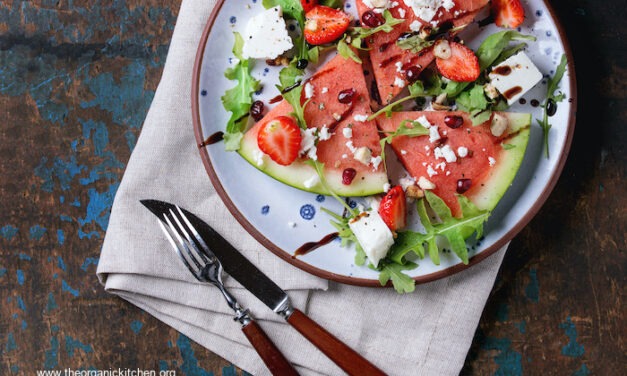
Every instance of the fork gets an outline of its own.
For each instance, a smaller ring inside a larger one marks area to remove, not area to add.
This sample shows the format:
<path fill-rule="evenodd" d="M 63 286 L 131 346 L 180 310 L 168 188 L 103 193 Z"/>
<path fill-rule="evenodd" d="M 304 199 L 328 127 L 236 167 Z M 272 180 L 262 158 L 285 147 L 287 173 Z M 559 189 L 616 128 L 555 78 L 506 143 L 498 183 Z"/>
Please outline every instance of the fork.
<path fill-rule="evenodd" d="M 299 375 L 293 367 L 267 335 L 251 316 L 248 309 L 243 309 L 232 294 L 226 289 L 222 281 L 223 268 L 220 262 L 191 224 L 183 212 L 177 207 L 177 213 L 169 208 L 169 213 L 163 213 L 163 220 L 158 221 L 162 230 L 182 261 L 196 279 L 201 282 L 207 282 L 218 288 L 224 297 L 227 303 L 235 313 L 234 320 L 239 322 L 242 326 L 242 331 L 273 375 Z"/>

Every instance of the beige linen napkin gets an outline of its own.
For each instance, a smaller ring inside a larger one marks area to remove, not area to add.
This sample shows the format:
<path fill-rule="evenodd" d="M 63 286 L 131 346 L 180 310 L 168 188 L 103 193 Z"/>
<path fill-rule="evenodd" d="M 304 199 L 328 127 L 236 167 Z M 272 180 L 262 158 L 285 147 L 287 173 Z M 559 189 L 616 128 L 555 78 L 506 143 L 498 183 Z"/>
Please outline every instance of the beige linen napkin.
<path fill-rule="evenodd" d="M 392 289 L 355 287 L 328 282 L 301 271 L 281 260 L 256 242 L 232 217 L 211 185 L 200 159 L 192 129 L 190 94 L 193 61 L 202 31 L 215 2 L 206 0 L 183 0 L 161 81 L 115 199 L 97 273 L 106 290 L 127 300 L 221 356 L 255 375 L 269 373 L 242 333 L 238 324 L 232 321 L 232 313 L 215 287 L 197 283 L 182 265 L 161 233 L 153 215 L 139 203 L 139 199 L 152 198 L 173 202 L 191 210 L 212 225 L 280 286 L 287 290 L 294 304 L 389 374 L 454 375 L 459 373 L 503 256 L 503 250 L 470 269 L 451 277 L 417 287 L 412 295 L 399 295 Z M 262 326 L 303 375 L 334 375 L 343 373 L 295 331 L 235 282 L 226 276 L 226 283 L 243 306 L 249 307 Z"/>

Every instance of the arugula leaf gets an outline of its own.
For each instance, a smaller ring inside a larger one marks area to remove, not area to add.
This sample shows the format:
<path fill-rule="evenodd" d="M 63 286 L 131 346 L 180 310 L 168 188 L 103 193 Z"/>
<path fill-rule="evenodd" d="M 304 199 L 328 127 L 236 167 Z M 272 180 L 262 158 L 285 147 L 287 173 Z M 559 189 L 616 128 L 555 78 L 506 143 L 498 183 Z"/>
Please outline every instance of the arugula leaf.
<path fill-rule="evenodd" d="M 487 99 L 484 94 L 484 89 L 483 85 L 473 84 L 470 89 L 463 92 L 457 97 L 456 101 L 457 105 L 467 112 L 470 112 L 476 110 L 485 110 L 490 103 Z"/>
<path fill-rule="evenodd" d="M 375 113 L 369 116 L 368 120 L 371 120 L 375 118 L 384 113 L 389 117 L 391 117 L 391 113 L 401 104 L 407 101 L 420 97 L 426 97 L 435 96 L 439 95 L 442 91 L 441 86 L 441 81 L 442 80 L 438 79 L 436 84 L 432 85 L 427 90 L 424 86 L 423 82 L 419 80 L 408 86 L 409 91 L 409 95 L 405 97 L 399 99 L 387 105 L 380 109 Z"/>
<path fill-rule="evenodd" d="M 415 281 L 409 276 L 402 272 L 404 270 L 411 270 L 417 267 L 418 265 L 409 261 L 403 265 L 395 263 L 386 263 L 380 268 L 379 281 L 382 286 L 385 286 L 391 278 L 394 287 L 397 292 L 401 294 L 404 293 L 412 293 L 415 289 Z"/>
<path fill-rule="evenodd" d="M 304 30 L 305 18 L 305 13 L 300 0 L 263 0 L 263 5 L 266 9 L 274 7 L 278 5 L 282 7 L 283 16 L 286 20 L 293 19 L 298 22 L 300 30 Z M 297 52 L 296 60 L 304 59 L 308 59 L 308 48 L 302 32 L 298 36 L 293 38 L 293 42 Z"/>
<path fill-rule="evenodd" d="M 474 233 L 478 239 L 483 233 L 483 224 L 488 218 L 491 212 L 479 210 L 464 196 L 458 194 L 457 198 L 462 210 L 462 218 L 453 217 L 447 205 L 437 196 L 430 191 L 425 191 L 425 197 L 417 202 L 417 211 L 422 224 L 425 229 L 425 233 L 410 231 L 400 232 L 395 243 L 390 250 L 390 259 L 397 263 L 403 264 L 406 253 L 413 252 L 422 258 L 427 250 L 434 264 L 439 265 L 439 252 L 437 244 L 437 238 L 442 237 L 446 239 L 454 253 L 461 259 L 464 264 L 468 264 L 468 252 L 465 241 Z M 429 216 L 425 203 L 425 199 L 435 216 Z"/>
<path fill-rule="evenodd" d="M 341 240 L 341 247 L 346 247 L 351 243 L 355 245 L 356 252 L 354 261 L 356 266 L 361 266 L 365 265 L 367 257 L 363 249 L 352 231 L 348 225 L 349 220 L 353 217 L 344 217 L 337 214 L 323 207 L 320 209 L 332 217 L 331 224 L 338 230 L 338 235 Z"/>
<path fill-rule="evenodd" d="M 343 1 L 341 0 L 321 0 L 317 2 L 319 3 L 317 4 L 327 6 L 333 8 L 342 8 L 343 6 Z"/>
<path fill-rule="evenodd" d="M 234 33 L 235 39 L 234 46 L 232 51 L 237 59 L 239 60 L 236 65 L 227 69 L 224 74 L 227 79 L 239 81 L 236 86 L 226 91 L 221 98 L 224 108 L 232 114 L 227 123 L 224 138 L 226 150 L 233 151 L 239 149 L 241 139 L 247 124 L 248 115 L 252 104 L 252 94 L 258 90 L 260 86 L 260 82 L 252 77 L 250 73 L 251 69 L 250 63 L 248 59 L 243 58 L 242 51 L 244 43 L 243 39 L 239 33 Z"/>
<path fill-rule="evenodd" d="M 424 127 L 420 122 L 407 119 L 404 119 L 398 127 L 394 132 L 384 132 L 389 134 L 380 140 L 381 150 L 381 156 L 382 160 L 385 160 L 385 145 L 390 144 L 395 137 L 400 136 L 417 137 L 415 136 L 429 135 L 429 130 Z M 412 127 L 408 127 L 407 124 L 411 124 Z"/>
<path fill-rule="evenodd" d="M 349 28 L 345 35 L 345 37 L 339 40 L 337 45 L 338 53 L 345 58 L 350 58 L 361 65 L 362 61 L 352 48 L 362 49 L 362 40 L 381 31 L 388 33 L 392 31 L 394 26 L 403 22 L 405 20 L 394 18 L 387 8 L 383 13 L 384 23 L 374 28 L 358 27 L 353 27 Z"/>
<path fill-rule="evenodd" d="M 416 34 L 405 38 L 400 38 L 396 41 L 396 45 L 400 48 L 404 50 L 409 50 L 413 53 L 418 53 L 424 49 L 433 46 L 436 40 L 426 40 Z"/>
<path fill-rule="evenodd" d="M 563 101 L 565 98 L 565 94 L 561 92 L 556 94 L 555 92 L 566 70 L 567 61 L 566 56 L 563 54 L 560 62 L 555 72 L 554 76 L 549 79 L 547 86 L 547 97 L 543 106 L 544 110 L 543 119 L 536 119 L 543 131 L 545 148 L 545 155 L 547 159 L 550 157 L 549 150 L 548 134 L 552 125 L 548 122 L 549 112 L 549 107 L 554 107 L 550 110 L 554 111 L 557 107 L 557 103 Z"/>
<path fill-rule="evenodd" d="M 304 74 L 303 70 L 296 68 L 295 64 L 291 64 L 279 71 L 279 80 L 280 84 L 275 86 L 281 93 L 282 97 L 292 106 L 293 110 L 291 114 L 295 117 L 299 125 L 303 129 L 307 129 L 307 125 L 304 116 L 304 107 L 308 102 L 301 105 L 301 95 L 303 88 L 301 84 L 302 78 Z"/>

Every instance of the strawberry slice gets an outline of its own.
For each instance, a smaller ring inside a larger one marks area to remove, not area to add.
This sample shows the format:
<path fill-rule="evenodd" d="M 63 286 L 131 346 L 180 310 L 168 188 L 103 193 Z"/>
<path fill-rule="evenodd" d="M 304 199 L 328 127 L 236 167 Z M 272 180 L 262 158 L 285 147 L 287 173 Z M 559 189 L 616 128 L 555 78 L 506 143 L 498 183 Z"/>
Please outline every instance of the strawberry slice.
<path fill-rule="evenodd" d="M 517 28 L 524 22 L 525 12 L 520 0 L 492 0 L 491 12 L 497 26 L 505 28 Z"/>
<path fill-rule="evenodd" d="M 436 58 L 436 65 L 440 73 L 445 77 L 451 80 L 459 82 L 471 82 L 476 80 L 480 74 L 480 68 L 478 59 L 472 50 L 460 43 L 449 41 L 450 51 L 450 56 L 446 59 L 440 58 Z"/>
<path fill-rule="evenodd" d="M 379 214 L 391 231 L 396 231 L 406 226 L 406 200 L 405 193 L 401 186 L 395 186 L 386 193 L 381 202 L 378 210 Z"/>
<path fill-rule="evenodd" d="M 304 35 L 307 42 L 312 45 L 319 45 L 332 42 L 340 37 L 347 29 L 350 23 L 350 16 L 341 10 L 321 5 L 316 5 L 311 10 L 306 13 L 306 19 L 304 27 Z"/>
<path fill-rule="evenodd" d="M 258 145 L 262 152 L 268 155 L 272 160 L 281 165 L 287 166 L 294 162 L 298 156 L 302 138 L 300 129 L 296 122 L 293 118 L 286 116 L 279 116 L 264 125 L 259 131 L 257 138 Z"/>
<path fill-rule="evenodd" d="M 306 13 L 312 9 L 313 7 L 317 5 L 318 1 L 316 0 L 300 0 L 300 1 L 305 13 Z"/>

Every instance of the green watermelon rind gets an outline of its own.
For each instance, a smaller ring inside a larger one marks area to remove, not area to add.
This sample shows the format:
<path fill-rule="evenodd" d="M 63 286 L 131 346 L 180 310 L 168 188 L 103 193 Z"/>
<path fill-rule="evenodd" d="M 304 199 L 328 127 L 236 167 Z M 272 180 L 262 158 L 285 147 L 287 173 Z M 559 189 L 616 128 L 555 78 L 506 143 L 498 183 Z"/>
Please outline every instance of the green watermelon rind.
<path fill-rule="evenodd" d="M 285 184 L 301 190 L 318 194 L 329 195 L 331 194 L 330 190 L 338 195 L 348 197 L 355 197 L 368 196 L 382 193 L 384 190 L 384 185 L 389 182 L 386 172 L 381 169 L 378 171 L 366 170 L 372 167 L 364 166 L 364 171 L 357 171 L 357 175 L 349 186 L 342 184 L 342 171 L 325 165 L 324 172 L 325 186 L 321 182 L 310 188 L 305 187 L 304 182 L 317 174 L 316 170 L 302 159 L 298 159 L 288 166 L 282 166 L 272 161 L 269 157 L 265 157 L 262 165 L 258 166 L 255 160 L 256 153 L 260 152 L 257 143 L 256 138 L 246 134 L 242 140 L 238 153 L 254 167 L 273 178 Z"/>
<path fill-rule="evenodd" d="M 506 112 L 500 114 L 506 116 L 509 121 L 509 134 L 513 135 L 502 142 L 513 147 L 507 149 L 503 148 L 495 158 L 498 162 L 494 167 L 490 169 L 490 174 L 482 183 L 482 187 L 478 190 L 466 195 L 470 200 L 478 209 L 483 210 L 492 211 L 496 206 L 511 185 L 523 161 L 530 134 L 531 114 L 525 113 L 514 113 Z"/>

